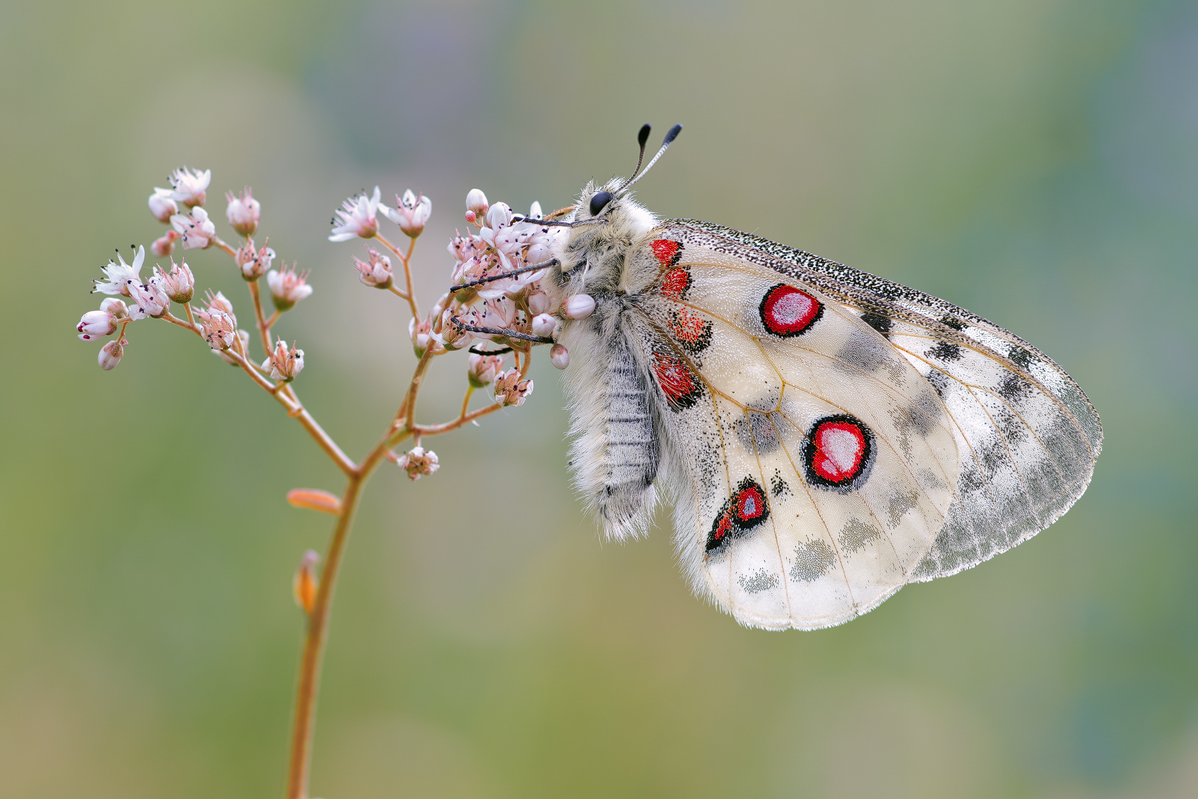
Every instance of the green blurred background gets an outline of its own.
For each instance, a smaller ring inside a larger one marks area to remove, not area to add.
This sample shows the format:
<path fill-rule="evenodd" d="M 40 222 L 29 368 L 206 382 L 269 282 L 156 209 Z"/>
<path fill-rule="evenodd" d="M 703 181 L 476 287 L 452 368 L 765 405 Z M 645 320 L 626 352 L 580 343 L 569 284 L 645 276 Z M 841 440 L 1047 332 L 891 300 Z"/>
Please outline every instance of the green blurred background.
<path fill-rule="evenodd" d="M 1034 541 L 959 577 L 911 588 L 851 625 L 816 633 L 749 631 L 690 596 L 673 562 L 665 513 L 648 542 L 604 544 L 574 498 L 565 471 L 565 416 L 556 373 L 540 353 L 530 403 L 436 442 L 442 471 L 413 485 L 391 467 L 371 482 L 338 593 L 319 709 L 312 792 L 327 799 L 389 797 L 662 796 L 1157 797 L 1198 795 L 1198 578 L 1195 272 L 1198 228 L 1198 10 L 1193 3 L 1014 0 L 998 3 L 452 2 L 7 2 L 0 6 L 0 228 L 9 325 L 0 406 L 0 797 L 281 797 L 301 622 L 289 585 L 304 548 L 324 549 L 330 518 L 288 507 L 283 496 L 296 485 L 340 489 L 339 475 L 274 402 L 178 329 L 139 321 L 118 370 L 105 374 L 71 328 L 98 300 L 86 292 L 113 250 L 160 236 L 145 199 L 179 165 L 213 169 L 210 209 L 224 232 L 223 191 L 252 184 L 272 247 L 311 272 L 316 291 L 278 329 L 308 352 L 300 396 L 351 455 L 362 455 L 393 410 L 413 362 L 401 302 L 359 286 L 349 261 L 362 245 L 326 242 L 330 211 L 361 186 L 423 190 L 435 203 L 416 267 L 425 306 L 447 282 L 447 241 L 473 185 L 518 207 L 565 205 L 587 179 L 628 173 L 640 123 L 687 128 L 638 195 L 658 214 L 714 220 L 828 256 L 947 298 L 1012 329 L 1050 354 L 1083 385 L 1105 421 L 1106 446 L 1089 491 L 1067 516 Z M 464 360 L 445 359 L 423 398 L 424 421 L 447 417 L 461 396 Z M 189 252 L 200 286 L 222 288 L 247 313 L 244 289 L 225 258 Z"/>

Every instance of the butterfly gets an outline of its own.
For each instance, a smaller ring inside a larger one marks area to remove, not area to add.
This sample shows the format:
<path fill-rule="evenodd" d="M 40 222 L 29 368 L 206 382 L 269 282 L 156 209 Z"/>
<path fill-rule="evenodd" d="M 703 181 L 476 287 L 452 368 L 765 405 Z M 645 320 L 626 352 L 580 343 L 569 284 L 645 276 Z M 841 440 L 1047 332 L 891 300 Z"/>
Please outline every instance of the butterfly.
<path fill-rule="evenodd" d="M 715 224 L 690 220 L 660 220 L 632 199 L 629 189 L 661 156 L 682 127 L 675 126 L 643 173 L 640 168 L 649 131 L 647 124 L 638 135 L 642 157 L 631 178 L 584 187 L 576 204 L 555 223 L 568 229 L 555 240 L 550 284 L 558 301 L 585 309 L 566 318 L 555 339 L 571 353 L 565 375 L 572 416 L 572 463 L 576 485 L 612 540 L 642 536 L 661 494 L 674 503 L 674 545 L 691 588 L 745 625 L 770 629 L 814 629 L 840 624 L 872 609 L 908 583 L 956 574 L 1028 539 L 1068 510 L 1088 486 L 1103 437 L 1098 414 L 1078 385 L 1047 356 L 1014 334 L 945 301 L 794 248 Z"/>

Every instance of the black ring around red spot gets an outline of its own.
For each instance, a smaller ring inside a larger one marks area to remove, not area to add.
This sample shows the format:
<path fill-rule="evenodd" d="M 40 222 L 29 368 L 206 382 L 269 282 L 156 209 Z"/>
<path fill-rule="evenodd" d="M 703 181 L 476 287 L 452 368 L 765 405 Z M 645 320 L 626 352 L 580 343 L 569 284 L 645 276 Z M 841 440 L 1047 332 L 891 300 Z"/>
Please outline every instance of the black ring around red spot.
<path fill-rule="evenodd" d="M 769 516 L 768 502 L 765 491 L 755 479 L 747 475 L 738 485 L 732 495 L 716 515 L 706 543 L 706 551 L 710 553 L 726 545 L 729 540 L 741 537 L 767 520 Z"/>
<path fill-rule="evenodd" d="M 812 426 L 803 446 L 802 459 L 807 480 L 810 484 L 821 487 L 839 489 L 853 488 L 865 479 L 874 459 L 873 433 L 863 422 L 847 413 L 820 418 Z"/>
<path fill-rule="evenodd" d="M 810 328 L 822 316 L 823 306 L 815 297 L 795 287 L 785 284 L 780 284 L 768 289 L 760 304 L 760 318 L 767 331 L 782 338 L 800 335 Z"/>

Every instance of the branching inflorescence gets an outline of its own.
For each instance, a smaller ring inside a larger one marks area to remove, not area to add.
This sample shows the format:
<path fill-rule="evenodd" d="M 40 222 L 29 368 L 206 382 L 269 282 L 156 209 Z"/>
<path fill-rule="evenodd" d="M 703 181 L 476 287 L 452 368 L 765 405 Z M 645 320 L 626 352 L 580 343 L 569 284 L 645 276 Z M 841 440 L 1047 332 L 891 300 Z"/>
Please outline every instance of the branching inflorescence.
<path fill-rule="evenodd" d="M 423 446 L 422 439 L 451 431 L 504 407 L 521 405 L 532 392 L 531 347 L 551 342 L 565 312 L 576 317 L 580 309 L 553 308 L 540 283 L 552 265 L 551 244 L 562 228 L 543 223 L 540 205 L 535 203 L 527 217 L 516 217 L 505 203 L 490 204 L 477 188 L 467 196 L 467 234 L 455 236 L 447 248 L 454 260 L 449 289 L 425 316 L 420 313 L 413 288 L 411 264 L 414 247 L 431 213 L 431 199 L 405 191 L 392 208 L 380 202 L 380 188 L 348 198 L 335 213 L 330 241 L 374 240 L 380 249 L 370 247 L 353 263 L 364 286 L 391 292 L 403 301 L 411 318 L 408 329 L 418 362 L 394 416 L 384 424 L 376 445 L 359 461 L 352 460 L 306 410 L 293 385 L 305 365 L 303 350 L 271 332 L 280 317 L 313 293 L 308 274 L 287 266 L 274 267 L 275 250 L 255 244 L 262 208 L 249 189 L 227 193 L 226 219 L 241 241 L 235 246 L 220 237 L 204 206 L 212 172 L 182 168 L 170 175 L 171 188 L 156 188 L 148 203 L 153 216 L 170 228 L 150 246 L 153 256 L 169 260 L 169 268 L 157 264 L 144 277 L 145 248 L 139 246 L 128 264 L 120 253 L 106 266 L 92 291 L 108 295 L 98 309 L 85 313 L 76 328 L 82 340 L 107 339 L 98 356 L 100 367 L 110 371 L 124 358 L 131 323 L 154 318 L 195 333 L 222 361 L 238 368 L 286 409 L 348 478 L 341 496 L 317 489 L 295 489 L 287 497 L 293 505 L 335 515 L 336 521 L 318 578 L 318 553 L 304 552 L 293 583 L 295 597 L 308 621 L 297 689 L 287 793 L 288 799 L 306 799 L 315 700 L 333 586 L 364 482 L 381 462 L 394 461 L 413 481 L 440 468 L 437 455 Z M 457 418 L 425 425 L 416 421 L 417 394 L 424 376 L 435 357 L 467 350 L 467 386 Z M 208 291 L 198 304 L 193 271 L 184 258 L 176 264 L 173 255 L 177 243 L 185 250 L 223 250 L 246 283 L 253 315 L 253 333 L 241 327 L 232 302 L 221 293 Z M 396 224 L 407 241 L 406 247 L 395 246 L 379 229 L 379 215 Z M 549 358 L 558 369 L 567 366 L 569 353 L 556 343 Z M 487 388 L 493 401 L 471 410 L 472 393 Z M 273 308 L 268 316 L 259 285 L 264 276 Z M 411 448 L 399 455 L 395 448 L 411 440 Z M 393 272 L 393 258 L 403 270 Z M 263 360 L 251 352 L 260 347 Z"/>

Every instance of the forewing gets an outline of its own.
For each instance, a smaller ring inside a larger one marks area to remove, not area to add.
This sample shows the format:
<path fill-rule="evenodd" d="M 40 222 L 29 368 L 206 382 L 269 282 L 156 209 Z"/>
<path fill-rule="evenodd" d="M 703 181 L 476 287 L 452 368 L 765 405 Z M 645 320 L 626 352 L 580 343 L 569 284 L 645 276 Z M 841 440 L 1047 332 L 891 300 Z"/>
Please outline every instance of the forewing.
<path fill-rule="evenodd" d="M 678 549 L 693 584 L 744 623 L 771 628 L 815 628 L 840 623 L 869 610 L 911 579 L 945 521 L 958 477 L 958 455 L 950 417 L 929 384 L 901 354 L 858 316 L 814 289 L 692 242 L 676 249 L 664 243 L 651 251 L 662 267 L 656 289 L 639 294 L 646 368 L 658 390 L 661 422 L 682 487 L 676 502 Z"/>
<path fill-rule="evenodd" d="M 937 420 L 951 435 L 959 459 L 943 524 L 910 578 L 925 580 L 966 569 L 1029 538 L 1064 513 L 1087 487 L 1101 444 L 1101 427 L 1096 412 L 1077 384 L 1044 354 L 1004 329 L 942 300 L 791 248 L 708 223 L 678 222 L 659 226 L 647 248 L 659 262 L 659 296 L 669 302 L 676 269 L 696 275 L 694 300 L 705 280 L 711 282 L 702 308 L 715 316 L 742 313 L 740 326 L 774 363 L 790 363 L 779 371 L 821 396 L 852 370 L 886 381 L 897 359 L 906 364 L 905 377 L 890 386 L 910 400 L 909 407 L 875 395 L 864 379 L 847 380 L 860 396 L 849 403 L 865 420 L 874 404 L 898 420 L 891 442 L 898 448 L 933 415 L 927 393 L 913 387 L 911 373 L 919 374 L 921 387 L 931 389 L 944 417 Z M 776 342 L 752 329 L 752 312 L 762 313 L 756 292 L 772 280 L 801 289 L 836 311 L 816 321 L 806 332 Z M 816 347 L 812 336 L 827 326 L 825 341 Z M 703 374 L 718 382 L 717 369 L 702 368 Z"/>

